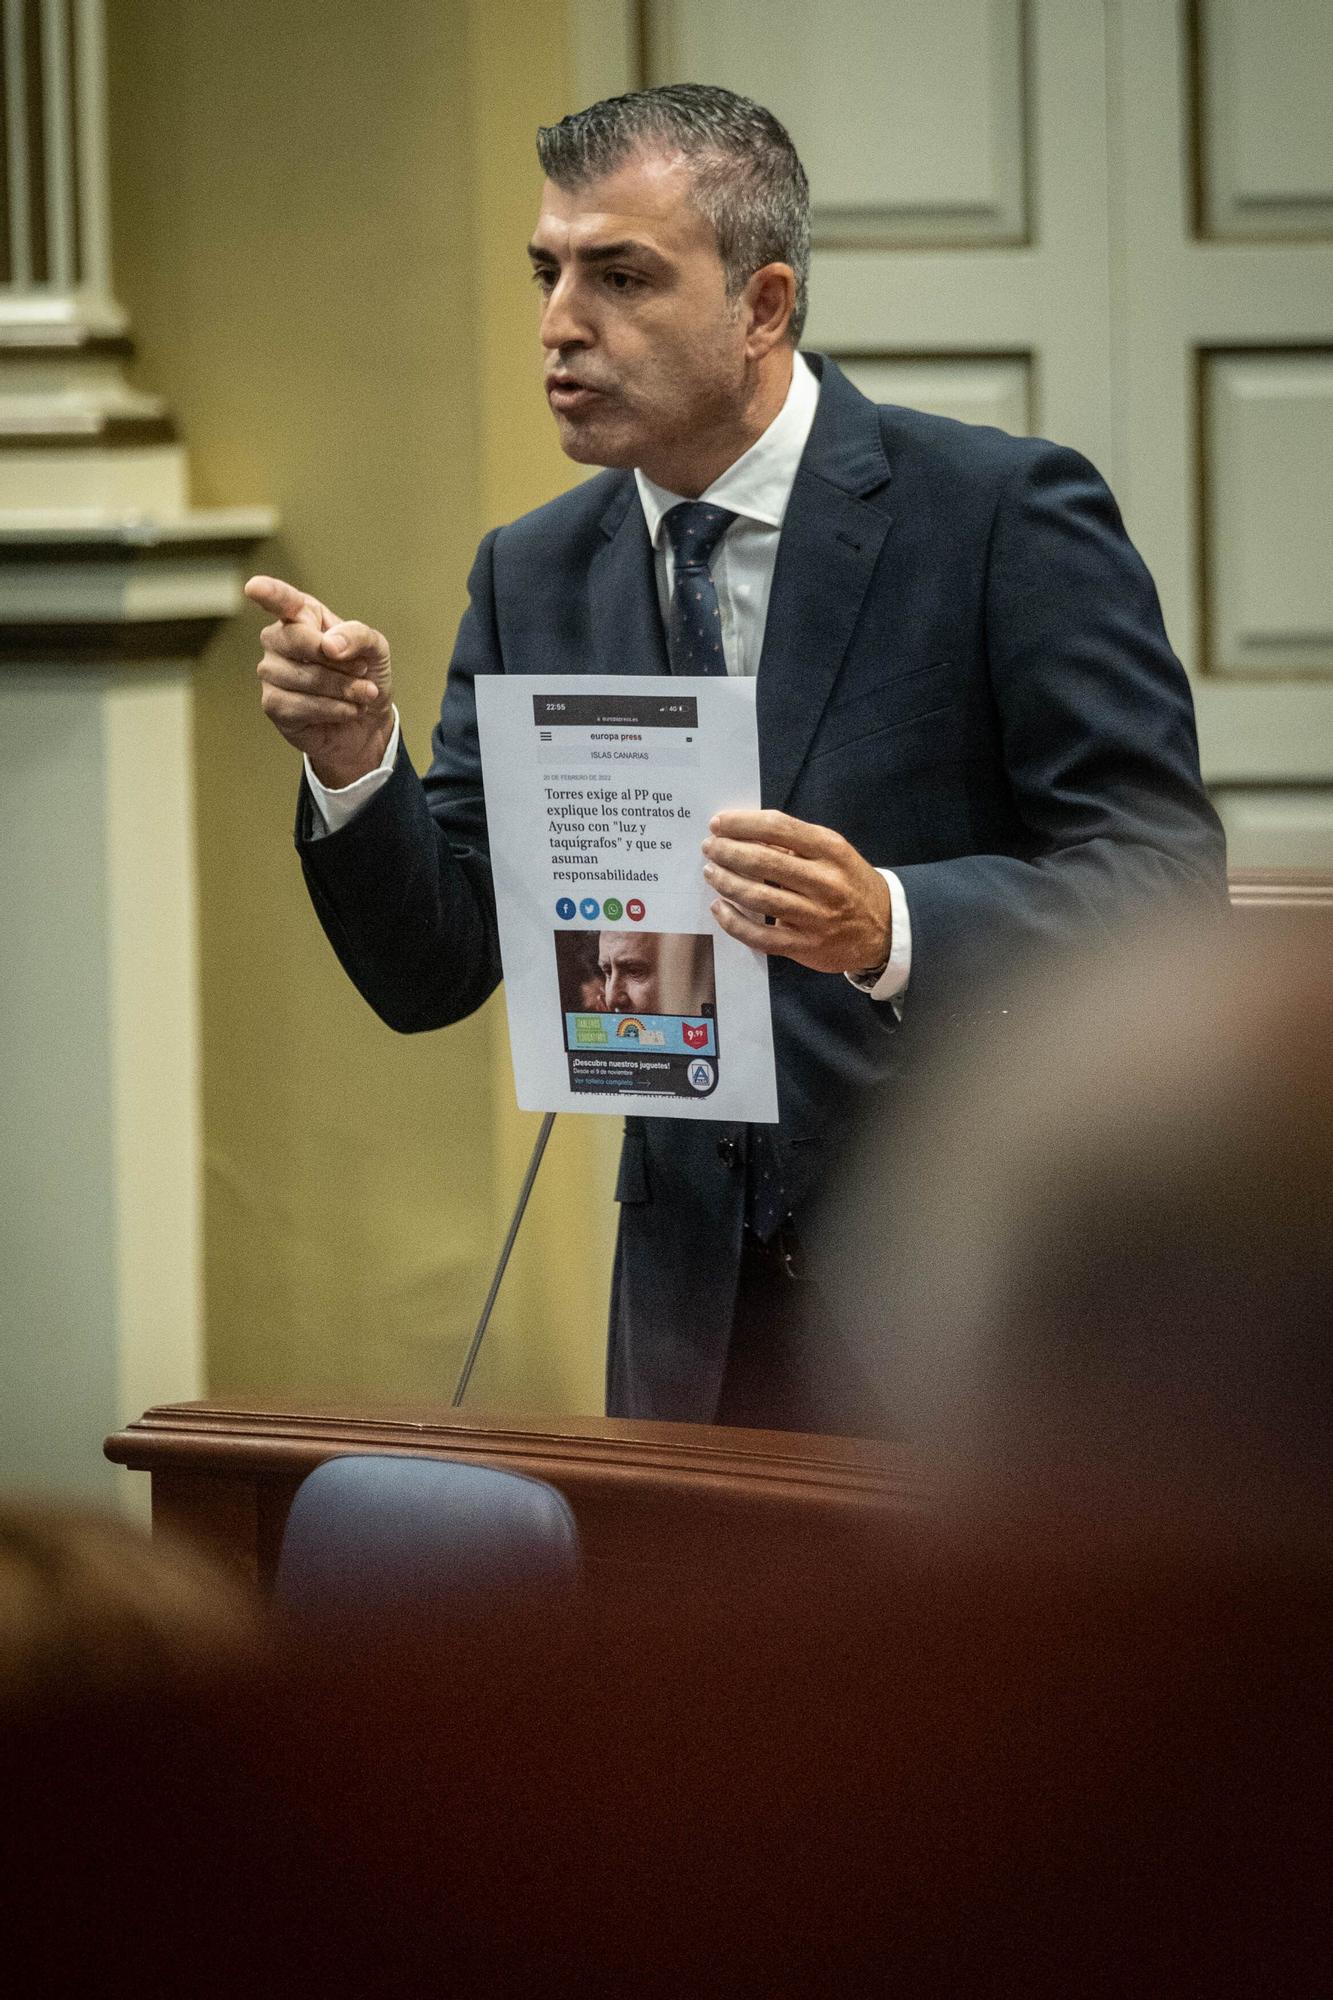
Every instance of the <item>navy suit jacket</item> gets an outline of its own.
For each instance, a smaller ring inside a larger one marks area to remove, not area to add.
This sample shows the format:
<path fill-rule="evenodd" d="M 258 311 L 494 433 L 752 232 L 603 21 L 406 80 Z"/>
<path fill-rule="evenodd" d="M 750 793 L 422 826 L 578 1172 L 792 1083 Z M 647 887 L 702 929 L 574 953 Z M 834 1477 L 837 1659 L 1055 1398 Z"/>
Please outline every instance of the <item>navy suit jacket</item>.
<path fill-rule="evenodd" d="M 851 1123 L 891 1094 L 925 1028 L 1003 1004 L 1012 968 L 1036 951 L 1109 930 L 1170 899 L 1225 906 L 1225 846 L 1201 785 L 1190 690 L 1165 636 L 1154 588 L 1102 479 L 1082 457 L 1062 447 L 868 402 L 829 361 L 813 356 L 821 397 L 781 534 L 757 687 L 763 804 L 841 831 L 870 862 L 899 872 L 912 920 L 912 974 L 902 1020 L 837 977 L 770 960 L 784 1186 L 799 1220 L 839 1162 Z M 651 549 L 632 474 L 610 471 L 485 538 L 477 556 L 426 777 L 401 753 L 391 780 L 343 831 L 313 840 L 308 796 L 298 812 L 298 844 L 315 908 L 346 970 L 381 1017 L 403 1032 L 444 1026 L 475 1010 L 501 979 L 476 728 L 474 682 L 478 673 L 668 673 Z M 713 1417 L 727 1354 L 743 1226 L 743 1130 L 715 1123 L 629 1118 L 616 1196 L 622 1205 L 607 1369 L 610 1412 L 703 1421 Z"/>

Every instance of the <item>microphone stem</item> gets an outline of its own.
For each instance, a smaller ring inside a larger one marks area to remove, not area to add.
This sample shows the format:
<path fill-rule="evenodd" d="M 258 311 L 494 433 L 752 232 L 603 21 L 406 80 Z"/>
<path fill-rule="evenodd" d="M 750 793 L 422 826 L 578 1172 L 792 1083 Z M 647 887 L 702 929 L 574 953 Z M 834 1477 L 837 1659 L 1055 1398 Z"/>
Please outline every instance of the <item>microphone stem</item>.
<path fill-rule="evenodd" d="M 547 1112 L 544 1116 L 520 1190 L 517 1202 L 484 1305 L 453 1393 L 451 1407 L 456 1408 L 462 1403 L 474 1364 L 487 1329 L 491 1315 L 556 1116 L 556 1112 Z"/>

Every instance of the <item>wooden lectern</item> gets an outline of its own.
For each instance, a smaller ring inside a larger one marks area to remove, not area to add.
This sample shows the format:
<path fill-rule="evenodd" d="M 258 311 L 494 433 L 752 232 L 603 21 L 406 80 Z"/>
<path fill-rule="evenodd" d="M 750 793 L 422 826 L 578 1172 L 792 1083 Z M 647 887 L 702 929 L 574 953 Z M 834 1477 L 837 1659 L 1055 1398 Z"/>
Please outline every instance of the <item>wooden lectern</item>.
<path fill-rule="evenodd" d="M 564 1493 L 578 1521 L 590 1576 L 606 1582 L 644 1566 L 699 1577 L 745 1573 L 780 1549 L 797 1568 L 837 1542 L 845 1552 L 850 1525 L 922 1502 L 925 1480 L 907 1453 L 886 1445 L 825 1437 L 583 1417 L 524 1419 L 400 1405 L 314 1407 L 246 1400 L 157 1406 L 106 1442 L 111 1460 L 151 1475 L 154 1521 L 200 1541 L 237 1572 L 265 1587 L 271 1582 L 290 1501 L 304 1476 L 328 1457 L 355 1452 L 389 1452 L 469 1459 L 543 1478 Z M 1230 877 L 1233 917 L 1259 949 L 1286 934 L 1333 939 L 1333 877 L 1309 871 L 1248 871 Z"/>
<path fill-rule="evenodd" d="M 357 1452 L 400 1453 L 477 1462 L 542 1478 L 563 1493 L 577 1519 L 589 1583 L 614 1595 L 618 1585 L 669 1587 L 673 1572 L 683 1588 L 754 1575 L 779 1559 L 796 1574 L 817 1567 L 836 1547 L 843 1559 L 860 1529 L 925 1499 L 925 1483 L 903 1450 L 869 1441 L 592 1417 L 519 1419 L 422 1406 L 285 1406 L 249 1399 L 156 1406 L 105 1443 L 112 1461 L 151 1475 L 154 1526 L 189 1537 L 246 1579 L 270 1588 L 288 1510 L 303 1477 L 328 1458 Z"/>

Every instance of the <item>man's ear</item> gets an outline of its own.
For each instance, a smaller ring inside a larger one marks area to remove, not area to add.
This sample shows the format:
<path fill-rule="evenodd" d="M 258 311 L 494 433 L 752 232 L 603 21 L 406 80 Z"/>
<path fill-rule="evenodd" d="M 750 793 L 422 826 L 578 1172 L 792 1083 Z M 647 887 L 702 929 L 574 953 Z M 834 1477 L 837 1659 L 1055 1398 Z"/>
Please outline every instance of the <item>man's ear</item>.
<path fill-rule="evenodd" d="M 747 357 L 759 361 L 786 338 L 796 300 L 796 281 L 794 272 L 788 264 L 775 262 L 762 267 L 748 280 L 743 297 L 748 322 Z"/>

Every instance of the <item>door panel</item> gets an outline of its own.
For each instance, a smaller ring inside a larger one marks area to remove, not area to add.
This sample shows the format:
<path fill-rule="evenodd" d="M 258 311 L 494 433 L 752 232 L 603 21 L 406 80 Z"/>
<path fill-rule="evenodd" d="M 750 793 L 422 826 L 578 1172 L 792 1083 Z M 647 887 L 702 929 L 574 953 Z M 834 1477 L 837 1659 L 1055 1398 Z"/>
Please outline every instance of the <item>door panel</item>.
<path fill-rule="evenodd" d="M 1021 436 L 1034 431 L 1032 370 L 1029 356 L 913 357 L 859 356 L 842 352 L 839 357 L 841 365 L 863 393 L 878 403 L 898 404 L 963 421 L 996 426 Z"/>
<path fill-rule="evenodd" d="M 646 12 L 648 68 L 653 81 L 705 80 L 741 91 L 773 109 L 788 127 L 811 179 L 815 243 L 844 242 L 884 248 L 921 243 L 1018 243 L 1027 236 L 1022 3 L 1016 0 L 820 0 L 819 6 L 774 6 L 767 0 L 658 0 Z"/>
<path fill-rule="evenodd" d="M 1205 771 L 1236 845 L 1236 865 L 1333 865 L 1333 116 L 1333 7 L 1325 0 L 932 0 L 651 0 L 617 11 L 611 0 L 573 0 L 587 42 L 593 14 L 638 23 L 638 83 L 705 78 L 757 96 L 787 122 L 811 172 L 816 228 L 808 345 L 834 353 L 869 395 L 1070 442 L 1105 471 L 1158 584 L 1169 633 L 1194 682 Z"/>
<path fill-rule="evenodd" d="M 1322 678 L 1333 674 L 1333 370 L 1333 348 L 1286 351 L 1254 349 L 1237 354 L 1203 353 L 1204 618 L 1201 670 L 1211 675 Z"/>
<path fill-rule="evenodd" d="M 1333 242 L 1320 239 L 1321 200 L 1333 207 L 1333 120 L 1328 115 L 1330 10 L 1322 0 L 1207 0 L 1171 7 L 1159 0 L 1117 0 L 1108 9 L 1114 284 L 1115 398 L 1125 516 L 1157 579 L 1173 641 L 1193 676 L 1204 769 L 1237 846 L 1237 865 L 1281 865 L 1296 842 L 1309 865 L 1333 866 L 1333 332 Z M 1308 85 L 1292 86 L 1307 61 L 1321 78 L 1314 107 Z"/>
<path fill-rule="evenodd" d="M 1200 109 L 1198 140 L 1200 235 L 1258 240 L 1333 237 L 1333 187 L 1330 183 L 1329 127 L 1333 85 L 1333 8 L 1303 0 L 1205 0 L 1190 10 L 1196 87 Z"/>
<path fill-rule="evenodd" d="M 816 8 L 758 0 L 652 0 L 646 11 L 650 81 L 707 78 L 756 96 L 787 122 L 810 172 L 816 226 L 808 345 L 846 358 L 858 383 L 881 382 L 892 401 L 920 383 L 923 407 L 1059 436 L 1107 467 L 1111 455 L 1109 311 L 1105 184 L 1105 47 L 1099 7 L 1079 0 L 959 0 L 923 8 L 916 0 L 833 0 Z"/>

